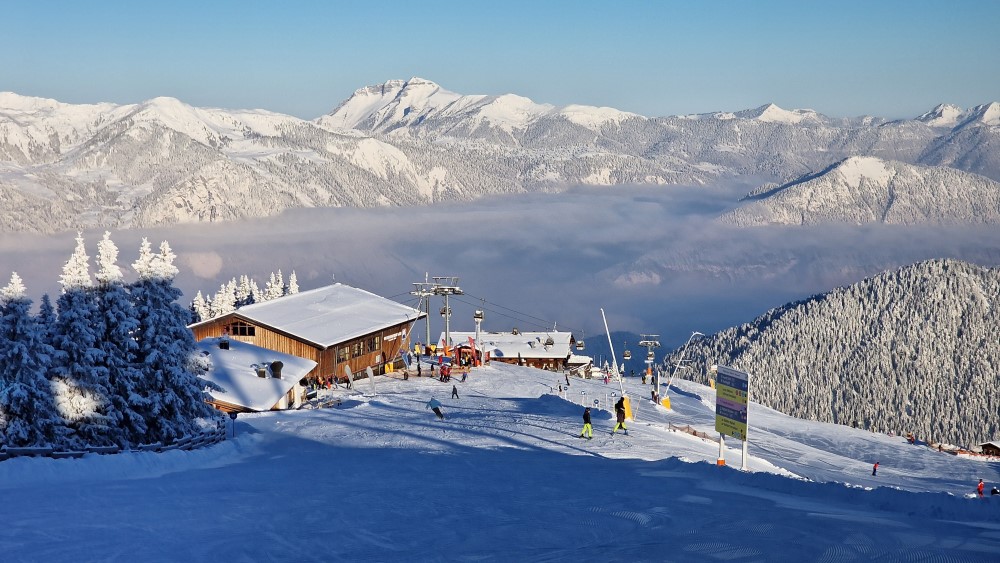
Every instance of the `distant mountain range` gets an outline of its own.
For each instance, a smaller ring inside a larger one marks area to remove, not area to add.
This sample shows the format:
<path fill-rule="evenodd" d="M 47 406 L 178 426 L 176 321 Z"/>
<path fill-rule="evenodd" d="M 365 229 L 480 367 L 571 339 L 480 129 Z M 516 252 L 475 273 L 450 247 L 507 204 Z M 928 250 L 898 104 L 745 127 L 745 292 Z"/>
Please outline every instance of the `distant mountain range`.
<path fill-rule="evenodd" d="M 872 116 L 837 120 L 809 110 L 784 110 L 772 104 L 746 111 L 650 118 L 609 108 L 575 105 L 556 107 L 511 94 L 495 96 L 455 94 L 427 80 L 417 78 L 361 88 L 329 114 L 311 121 L 262 110 L 229 110 L 192 107 L 169 97 L 131 105 L 76 105 L 0 92 L 0 230 L 49 232 L 89 227 L 137 227 L 175 223 L 221 221 L 272 215 L 295 207 L 400 206 L 471 200 L 490 195 L 559 190 L 572 185 L 704 185 L 744 176 L 771 178 L 775 183 L 746 201 L 751 211 L 724 219 L 735 223 L 788 222 L 795 209 L 790 195 L 822 187 L 807 182 L 856 164 L 855 157 L 878 159 L 895 172 L 894 193 L 916 189 L 902 183 L 910 175 L 944 178 L 952 169 L 968 173 L 948 176 L 948 192 L 925 194 L 933 199 L 990 190 L 985 178 L 1000 181 L 1000 102 L 964 110 L 944 104 L 912 120 L 890 121 Z M 797 221 L 847 220 L 881 209 L 894 220 L 906 220 L 902 205 L 868 204 L 868 211 L 840 211 Z M 958 221 L 993 222 L 993 213 L 966 209 Z M 924 213 L 912 201 L 914 221 L 943 222 L 945 218 Z M 866 196 L 852 192 L 840 202 L 850 207 Z M 762 209 L 763 195 L 786 194 Z M 927 180 L 919 190 L 936 190 L 935 180 Z"/>
<path fill-rule="evenodd" d="M 710 364 L 728 365 L 751 373 L 751 400 L 793 416 L 885 432 L 912 433 L 920 439 L 967 446 L 1000 438 L 1000 397 L 997 374 L 1000 352 L 996 329 L 1000 324 L 1000 309 L 995 301 L 1000 292 L 1000 269 L 982 267 L 955 260 L 929 260 L 877 275 L 860 282 L 771 310 L 752 321 L 691 342 L 686 352 L 682 377 L 707 383 Z M 668 365 L 676 364 L 681 355 L 678 349 L 664 359 Z"/>

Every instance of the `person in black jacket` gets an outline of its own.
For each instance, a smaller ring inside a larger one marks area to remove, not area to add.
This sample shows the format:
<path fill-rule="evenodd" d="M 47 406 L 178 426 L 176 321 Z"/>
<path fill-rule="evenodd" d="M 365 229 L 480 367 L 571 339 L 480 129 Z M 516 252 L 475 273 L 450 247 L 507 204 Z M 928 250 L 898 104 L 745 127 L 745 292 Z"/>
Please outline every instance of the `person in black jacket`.
<path fill-rule="evenodd" d="M 584 424 L 583 429 L 580 436 L 582 438 L 592 439 L 591 411 L 590 407 L 586 407 L 583 414 L 583 418 Z"/>
<path fill-rule="evenodd" d="M 617 422 L 612 434 L 619 429 L 623 430 L 625 435 L 628 435 L 628 431 L 625 422 L 625 416 L 624 395 L 616 402 L 615 407 Z"/>

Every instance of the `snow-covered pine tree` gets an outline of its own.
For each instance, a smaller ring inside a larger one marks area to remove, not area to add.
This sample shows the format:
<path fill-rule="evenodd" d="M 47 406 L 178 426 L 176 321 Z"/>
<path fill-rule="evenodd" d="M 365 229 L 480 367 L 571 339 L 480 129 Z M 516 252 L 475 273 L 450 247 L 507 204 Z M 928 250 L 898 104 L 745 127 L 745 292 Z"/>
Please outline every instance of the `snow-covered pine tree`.
<path fill-rule="evenodd" d="M 144 386 L 144 375 L 137 362 L 138 344 L 134 338 L 139 326 L 135 307 L 124 283 L 121 268 L 117 265 L 118 249 L 110 237 L 110 233 L 105 231 L 104 238 L 98 243 L 97 270 L 96 275 L 104 333 L 100 343 L 108 376 L 108 384 L 111 391 L 110 397 L 113 407 L 109 413 L 119 430 L 114 441 L 125 450 L 145 441 L 148 430 L 144 416 L 151 403 L 151 399 L 142 393 Z"/>
<path fill-rule="evenodd" d="M 235 304 L 237 308 L 253 303 L 253 298 L 249 278 L 246 274 L 241 276 L 235 291 Z"/>
<path fill-rule="evenodd" d="M 211 312 L 209 308 L 209 305 L 200 291 L 198 291 L 191 304 L 192 322 L 200 322 L 211 318 Z"/>
<path fill-rule="evenodd" d="M 294 269 L 289 276 L 288 285 L 288 289 L 286 293 L 289 295 L 296 294 L 299 292 L 299 286 L 297 281 L 297 277 Z"/>
<path fill-rule="evenodd" d="M 132 264 L 139 278 L 132 286 L 131 294 L 136 307 L 139 326 L 137 331 L 138 357 L 143 366 L 145 388 L 141 391 L 152 400 L 145 414 L 149 439 L 167 442 L 194 432 L 197 428 L 196 420 L 200 417 L 211 416 L 213 411 L 204 400 L 199 381 L 187 368 L 187 362 L 195 347 L 193 336 L 187 327 L 188 311 L 176 302 L 182 293 L 172 284 L 178 269 L 172 264 L 175 257 L 165 240 L 161 245 L 159 254 L 153 254 L 148 240 L 143 238 L 138 259 Z"/>
<path fill-rule="evenodd" d="M 237 301 L 235 287 L 235 278 L 229 282 L 222 284 L 212 300 L 211 318 L 219 317 L 235 311 L 237 307 Z"/>
<path fill-rule="evenodd" d="M 272 272 L 264 290 L 264 300 L 272 300 L 282 296 L 283 294 L 283 288 L 276 274 Z"/>
<path fill-rule="evenodd" d="M 117 422 L 110 399 L 111 391 L 108 386 L 108 373 L 101 343 L 104 331 L 97 294 L 93 287 L 82 233 L 78 235 L 76 249 L 64 267 L 61 278 L 62 292 L 57 301 L 58 319 L 51 333 L 51 343 L 55 349 L 51 373 L 56 407 L 69 429 L 67 446 L 80 450 L 88 445 L 104 446 L 114 444 Z"/>
<path fill-rule="evenodd" d="M 30 316 L 31 300 L 26 297 L 23 284 L 19 276 L 13 273 L 9 284 L 0 291 L 0 431 L 4 443 L 9 446 L 25 447 L 44 446 L 62 447 L 61 436 L 64 430 L 52 400 L 51 388 L 46 375 L 51 357 L 52 349 L 44 340 L 44 332 L 37 319 Z"/>

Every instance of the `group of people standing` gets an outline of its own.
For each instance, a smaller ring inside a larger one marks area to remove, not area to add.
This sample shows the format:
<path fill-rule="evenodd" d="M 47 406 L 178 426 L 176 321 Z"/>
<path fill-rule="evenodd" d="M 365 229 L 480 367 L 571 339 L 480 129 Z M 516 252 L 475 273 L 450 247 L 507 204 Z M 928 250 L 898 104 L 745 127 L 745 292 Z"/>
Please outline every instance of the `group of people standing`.
<path fill-rule="evenodd" d="M 616 425 L 612 431 L 612 435 L 619 429 L 623 430 L 625 435 L 628 435 L 628 430 L 625 422 L 626 416 L 625 401 L 625 397 L 621 397 L 615 404 L 616 421 Z M 583 414 L 583 420 L 584 424 L 580 436 L 581 438 L 592 439 L 593 434 L 591 414 L 591 407 L 585 407 Z"/>

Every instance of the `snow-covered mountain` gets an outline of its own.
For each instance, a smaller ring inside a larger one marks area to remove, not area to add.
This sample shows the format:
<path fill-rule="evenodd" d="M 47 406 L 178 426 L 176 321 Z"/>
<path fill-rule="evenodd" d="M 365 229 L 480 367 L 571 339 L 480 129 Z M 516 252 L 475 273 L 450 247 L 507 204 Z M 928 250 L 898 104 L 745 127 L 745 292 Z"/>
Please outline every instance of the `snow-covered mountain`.
<path fill-rule="evenodd" d="M 871 157 L 851 157 L 837 163 L 822 172 L 779 186 L 763 186 L 744 198 L 745 204 L 723 215 L 720 221 L 741 226 L 774 224 L 795 225 L 830 223 L 866 224 L 871 223 L 900 224 L 1000 224 L 1000 183 L 985 177 L 951 168 L 913 165 Z"/>
<path fill-rule="evenodd" d="M 198 109 L 171 98 L 157 98 L 138 104 L 69 104 L 0 92 L 0 198 L 5 202 L 0 231 L 50 231 L 94 227 L 128 227 L 260 217 L 302 207 L 393 206 L 471 200 L 490 195 L 558 190 L 573 185 L 703 185 L 749 175 L 787 182 L 853 156 L 869 156 L 906 163 L 949 166 L 1000 180 L 998 104 L 987 104 L 956 115 L 957 108 L 940 106 L 919 119 L 889 122 L 875 117 L 833 119 L 809 110 L 785 110 L 771 104 L 739 112 L 651 118 L 603 107 L 540 104 L 518 95 L 463 95 L 447 91 L 431 81 L 415 78 L 361 88 L 329 114 L 312 121 L 261 110 Z M 953 119 L 954 127 L 946 128 L 940 119 Z"/>
<path fill-rule="evenodd" d="M 929 260 L 880 274 L 857 283 L 771 310 L 754 320 L 692 343 L 687 353 L 698 380 L 705 382 L 708 361 L 755 372 L 754 400 L 792 416 L 853 426 L 879 432 L 914 433 L 920 440 L 965 444 L 980 443 L 1000 436 L 1000 403 L 995 366 L 1000 362 L 1000 347 L 994 334 L 1000 315 L 994 299 L 1000 294 L 1000 270 L 953 260 Z M 674 363 L 680 358 L 678 350 L 665 360 Z"/>

